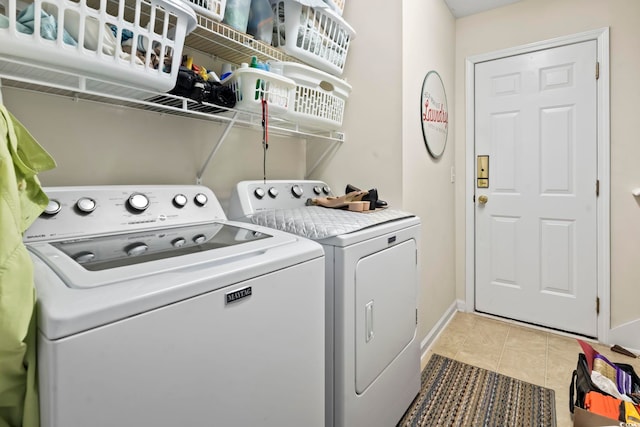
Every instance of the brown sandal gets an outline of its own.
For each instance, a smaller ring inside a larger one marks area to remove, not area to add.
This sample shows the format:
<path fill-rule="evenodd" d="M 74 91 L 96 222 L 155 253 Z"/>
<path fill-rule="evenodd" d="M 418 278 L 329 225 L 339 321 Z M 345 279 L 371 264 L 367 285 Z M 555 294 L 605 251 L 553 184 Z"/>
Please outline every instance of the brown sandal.
<path fill-rule="evenodd" d="M 365 209 L 364 205 L 370 203 L 362 200 L 368 193 L 368 191 L 354 191 L 338 197 L 326 197 L 310 199 L 311 205 L 315 205 L 330 208 L 337 208 L 341 209 L 346 207 L 350 210 L 359 211 L 367 210 L 369 207 L 368 205 Z"/>

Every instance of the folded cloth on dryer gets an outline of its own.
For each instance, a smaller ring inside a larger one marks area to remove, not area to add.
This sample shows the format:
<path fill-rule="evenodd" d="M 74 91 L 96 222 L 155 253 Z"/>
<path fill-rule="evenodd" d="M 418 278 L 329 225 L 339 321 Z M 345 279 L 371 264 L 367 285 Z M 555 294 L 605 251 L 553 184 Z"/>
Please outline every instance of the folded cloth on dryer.
<path fill-rule="evenodd" d="M 39 425 L 36 367 L 35 328 L 35 295 L 32 262 L 22 240 L 22 234 L 40 214 L 49 201 L 41 189 L 36 173 L 55 167 L 55 162 L 20 123 L 0 104 L 0 237 L 0 315 L 0 426 L 21 427 L 35 427 Z"/>
<path fill-rule="evenodd" d="M 308 206 L 300 208 L 284 209 L 277 209 L 258 212 L 250 217 L 252 223 L 285 231 L 314 240 L 320 240 L 326 238 L 357 231 L 383 223 L 415 216 L 409 213 L 397 210 L 389 209 L 380 210 L 366 215 L 346 210 L 336 209 L 329 209 L 319 206 Z"/>

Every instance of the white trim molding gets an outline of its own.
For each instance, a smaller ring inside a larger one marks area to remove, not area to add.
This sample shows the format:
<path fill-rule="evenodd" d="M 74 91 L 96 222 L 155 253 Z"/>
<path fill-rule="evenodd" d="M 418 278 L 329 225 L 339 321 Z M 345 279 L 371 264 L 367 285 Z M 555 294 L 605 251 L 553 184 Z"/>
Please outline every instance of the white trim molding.
<path fill-rule="evenodd" d="M 427 334 L 421 342 L 420 346 L 421 356 L 421 361 L 425 358 L 428 351 L 434 343 L 440 334 L 446 327 L 454 316 L 457 311 L 458 311 L 457 306 L 461 303 L 458 301 L 454 301 L 437 322 L 434 326 Z"/>
<path fill-rule="evenodd" d="M 597 328 L 598 340 L 608 344 L 610 328 L 610 216 L 609 212 L 610 200 L 610 90 L 609 57 L 609 27 L 579 33 L 474 56 L 466 58 L 465 63 L 466 153 L 465 158 L 466 176 L 464 201 L 466 230 L 465 243 L 465 307 L 467 312 L 473 312 L 475 308 L 475 205 L 473 201 L 474 192 L 475 126 L 474 120 L 475 92 L 475 64 L 496 59 L 592 40 L 597 41 L 597 59 L 599 63 L 599 78 L 597 84 L 597 135 L 599 195 L 597 202 L 597 257 L 598 271 L 597 284 L 600 309 Z"/>

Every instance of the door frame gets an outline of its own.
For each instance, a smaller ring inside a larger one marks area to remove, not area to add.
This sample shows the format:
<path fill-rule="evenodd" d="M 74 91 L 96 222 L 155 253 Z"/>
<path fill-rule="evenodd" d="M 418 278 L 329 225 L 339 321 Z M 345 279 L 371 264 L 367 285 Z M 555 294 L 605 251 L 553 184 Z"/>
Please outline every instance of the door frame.
<path fill-rule="evenodd" d="M 465 303 L 465 312 L 475 312 L 475 204 L 473 200 L 475 189 L 475 64 L 481 62 L 592 40 L 597 41 L 597 60 L 599 64 L 599 77 L 597 84 L 597 176 L 599 182 L 599 195 L 596 202 L 597 222 L 597 293 L 600 303 L 600 310 L 597 319 L 597 337 L 600 342 L 607 343 L 610 326 L 610 216 L 609 212 L 610 202 L 610 99 L 609 66 L 609 27 L 584 32 L 468 57 L 465 61 L 466 130 L 465 163 L 466 176 L 465 183 L 465 220 L 466 224 L 465 243 L 465 288 L 466 292 Z"/>

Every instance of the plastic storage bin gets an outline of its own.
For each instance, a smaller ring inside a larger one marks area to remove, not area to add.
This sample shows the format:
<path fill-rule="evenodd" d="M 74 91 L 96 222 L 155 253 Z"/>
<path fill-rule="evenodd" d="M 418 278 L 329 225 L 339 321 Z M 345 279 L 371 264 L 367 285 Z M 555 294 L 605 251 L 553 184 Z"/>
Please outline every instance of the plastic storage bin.
<path fill-rule="evenodd" d="M 23 70 L 13 70 L 17 76 L 33 74 L 30 64 L 37 68 L 51 70 L 52 77 L 58 71 L 80 76 L 81 85 L 85 89 L 103 93 L 137 97 L 135 89 L 163 92 L 168 91 L 174 87 L 179 69 L 185 36 L 196 27 L 196 17 L 192 8 L 178 0 L 44 0 L 36 0 L 30 4 L 15 0 L 0 0 L 0 66 L 5 58 L 7 62 L 23 64 Z M 46 81 L 48 75 L 39 76 Z"/>
<path fill-rule="evenodd" d="M 205 16 L 210 18 L 215 21 L 219 22 L 223 19 L 225 11 L 226 4 L 226 0 L 183 0 L 186 1 L 193 7 L 194 11 Z"/>
<path fill-rule="evenodd" d="M 314 8 L 303 5 L 294 0 L 270 0 L 274 14 L 274 32 L 272 46 L 280 47 L 288 54 L 300 60 L 321 70 L 338 76 L 342 74 L 347 57 L 350 42 L 355 36 L 355 31 L 337 14 L 329 8 Z"/>
<path fill-rule="evenodd" d="M 344 8 L 345 4 L 345 0 L 324 0 L 324 2 L 328 4 L 333 10 L 341 16 L 343 15 Z"/>
<path fill-rule="evenodd" d="M 249 68 L 246 64 L 242 64 L 241 68 L 234 71 L 231 76 L 224 80 L 222 84 L 232 88 L 236 96 L 236 109 L 257 113 L 262 113 L 262 99 L 266 99 L 269 115 L 278 116 L 285 114 L 289 108 L 295 86 L 294 81 L 281 75 L 277 74 L 257 68 Z"/>
<path fill-rule="evenodd" d="M 292 93 L 289 110 L 283 117 L 306 127 L 327 130 L 336 130 L 341 128 L 347 99 L 351 92 L 351 86 L 345 81 L 326 73 L 305 65 L 291 62 L 279 62 L 271 64 L 273 70 L 281 70 L 283 75 L 293 80 L 296 85 L 295 89 Z"/>

